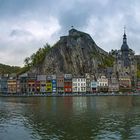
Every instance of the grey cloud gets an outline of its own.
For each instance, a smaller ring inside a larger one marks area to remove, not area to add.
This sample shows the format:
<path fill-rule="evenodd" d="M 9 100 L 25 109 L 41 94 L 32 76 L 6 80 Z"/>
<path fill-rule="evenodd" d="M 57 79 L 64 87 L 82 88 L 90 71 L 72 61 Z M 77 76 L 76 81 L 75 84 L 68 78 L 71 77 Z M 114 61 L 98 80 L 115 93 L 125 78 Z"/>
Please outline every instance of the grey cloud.
<path fill-rule="evenodd" d="M 15 16 L 20 14 L 26 10 L 30 10 L 34 8 L 33 5 L 35 4 L 36 6 L 36 0 L 0 0 L 0 11 L 1 15 L 7 16 L 11 16 L 13 15 Z"/>
<path fill-rule="evenodd" d="M 139 0 L 115 0 L 117 1 L 111 0 L 72 0 L 70 1 L 64 0 L 10 0 L 0 0 L 0 18 L 1 16 L 0 22 L 5 20 L 11 24 L 10 19 L 14 27 L 14 22 L 21 21 L 28 21 L 33 20 L 38 21 L 43 25 L 48 22 L 48 17 L 53 17 L 57 19 L 60 25 L 61 29 L 54 34 L 50 38 L 54 40 L 60 36 L 66 34 L 69 29 L 70 29 L 72 25 L 79 30 L 88 31 L 96 42 L 100 44 L 103 49 L 109 50 L 119 48 L 122 42 L 123 26 L 126 25 L 127 29 L 128 39 L 131 48 L 140 52 L 139 46 L 140 42 L 140 28 L 139 30 L 140 22 L 139 18 L 136 14 L 140 12 L 139 9 L 140 3 L 139 5 Z M 19 29 L 13 28 L 9 35 L 12 37 L 18 36 L 19 37 L 30 36 L 34 36 L 25 29 Z M 34 52 L 37 47 L 41 47 L 41 43 L 39 39 L 36 43 L 36 48 L 32 47 L 29 52 Z M 30 44 L 32 42 L 28 42 L 30 46 L 34 46 Z M 89 23 L 92 19 L 93 23 Z M 53 42 L 51 39 L 47 41 Z M 24 44 L 20 45 L 24 48 L 24 46 Z M 29 46 L 27 43 L 25 46 Z M 1 46 L 0 49 L 1 51 Z"/>
<path fill-rule="evenodd" d="M 10 37 L 19 37 L 32 36 L 32 35 L 29 31 L 17 29 L 13 29 L 10 34 Z"/>

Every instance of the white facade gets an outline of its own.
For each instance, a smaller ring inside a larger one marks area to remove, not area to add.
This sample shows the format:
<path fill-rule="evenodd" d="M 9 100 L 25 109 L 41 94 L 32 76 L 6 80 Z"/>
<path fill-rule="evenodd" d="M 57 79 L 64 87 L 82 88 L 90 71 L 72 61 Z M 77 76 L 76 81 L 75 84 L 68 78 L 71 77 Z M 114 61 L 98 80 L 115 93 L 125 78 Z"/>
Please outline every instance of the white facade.
<path fill-rule="evenodd" d="M 108 80 L 105 76 L 101 76 L 101 77 L 97 79 L 98 85 L 100 87 L 108 87 Z"/>
<path fill-rule="evenodd" d="M 41 93 L 45 93 L 46 91 L 46 81 L 40 81 L 40 91 Z"/>
<path fill-rule="evenodd" d="M 72 91 L 75 92 L 81 92 L 85 93 L 86 91 L 86 78 L 73 78 L 72 81 Z"/>

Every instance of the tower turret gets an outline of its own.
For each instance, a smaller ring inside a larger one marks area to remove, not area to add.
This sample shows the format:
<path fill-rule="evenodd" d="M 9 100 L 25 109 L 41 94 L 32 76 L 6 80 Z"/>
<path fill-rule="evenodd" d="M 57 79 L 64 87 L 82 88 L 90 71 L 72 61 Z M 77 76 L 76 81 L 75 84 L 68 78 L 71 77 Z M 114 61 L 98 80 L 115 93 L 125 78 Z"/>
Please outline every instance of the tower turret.
<path fill-rule="evenodd" d="M 127 38 L 125 28 L 124 26 L 124 32 L 123 39 L 123 43 L 121 47 L 121 51 L 129 51 L 129 46 L 127 44 Z"/>

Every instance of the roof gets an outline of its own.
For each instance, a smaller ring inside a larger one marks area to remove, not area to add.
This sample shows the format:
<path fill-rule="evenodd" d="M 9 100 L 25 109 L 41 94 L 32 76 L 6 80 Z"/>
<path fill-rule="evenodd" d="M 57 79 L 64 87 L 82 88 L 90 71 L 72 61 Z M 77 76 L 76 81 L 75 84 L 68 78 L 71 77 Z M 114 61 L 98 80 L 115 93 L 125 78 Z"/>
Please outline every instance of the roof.
<path fill-rule="evenodd" d="M 121 51 L 129 51 L 129 48 L 127 44 L 127 38 L 125 33 L 124 32 L 123 39 L 123 43 L 121 47 Z"/>
<path fill-rule="evenodd" d="M 121 51 L 129 51 L 129 48 L 127 44 L 122 44 L 121 49 Z"/>

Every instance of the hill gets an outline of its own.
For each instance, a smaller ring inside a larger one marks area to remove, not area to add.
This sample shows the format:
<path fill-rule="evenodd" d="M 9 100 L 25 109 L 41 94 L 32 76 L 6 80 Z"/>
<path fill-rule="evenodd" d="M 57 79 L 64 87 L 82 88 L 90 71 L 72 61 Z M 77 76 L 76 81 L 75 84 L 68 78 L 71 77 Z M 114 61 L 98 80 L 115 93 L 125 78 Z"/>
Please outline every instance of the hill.
<path fill-rule="evenodd" d="M 12 66 L 1 64 L 0 65 L 0 74 L 7 74 L 18 73 L 19 72 L 21 68 L 16 66 Z"/>
<path fill-rule="evenodd" d="M 68 36 L 64 36 L 60 37 L 60 39 L 46 54 L 46 56 L 42 62 L 43 63 L 39 63 L 31 69 L 32 72 L 44 74 L 50 74 L 67 73 L 71 73 L 74 75 L 82 75 L 85 73 L 95 73 L 99 68 L 103 68 L 108 66 L 112 66 L 113 64 L 113 58 L 105 51 L 96 45 L 96 44 L 89 34 L 79 31 L 75 29 L 71 29 L 69 32 Z"/>

